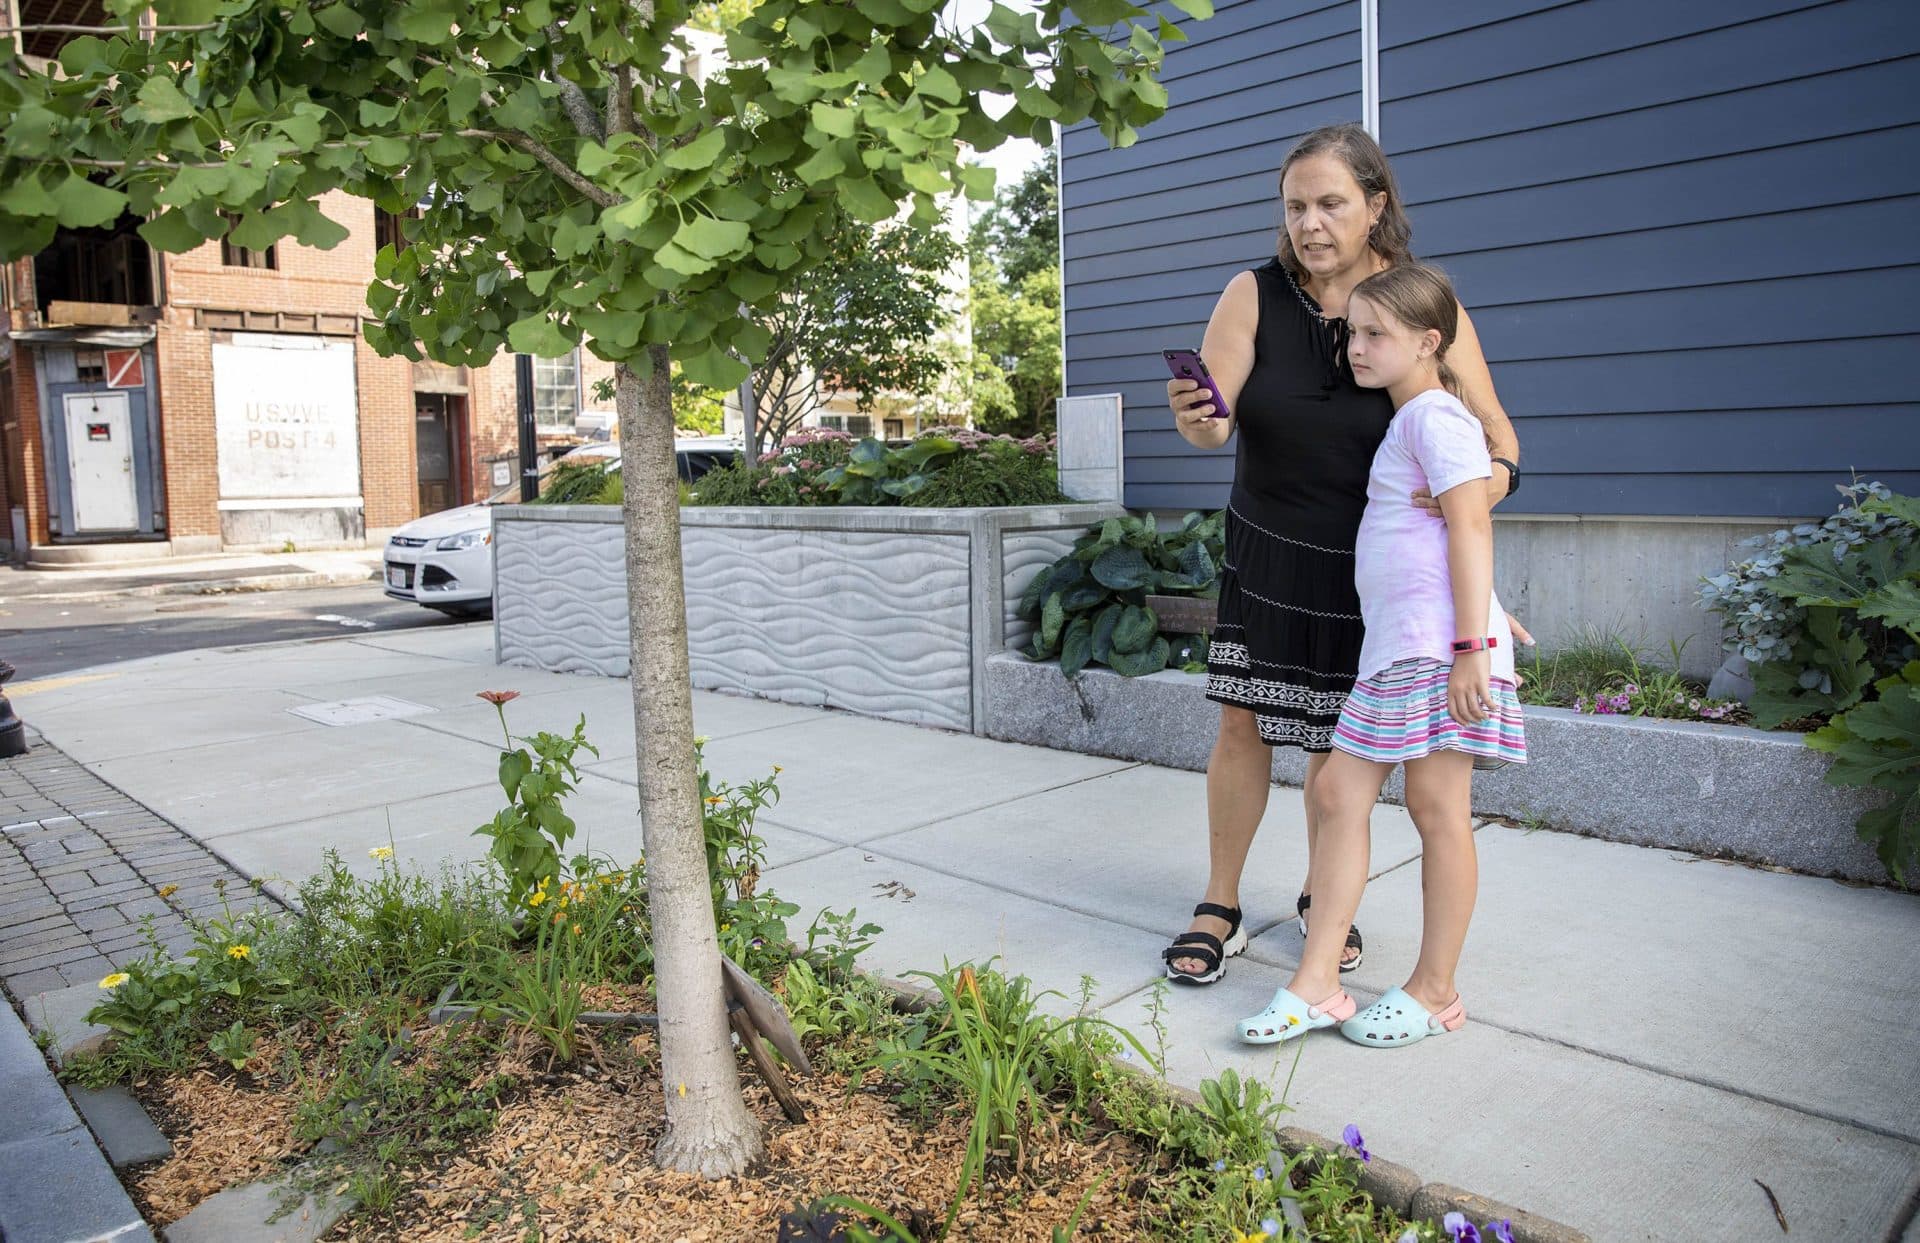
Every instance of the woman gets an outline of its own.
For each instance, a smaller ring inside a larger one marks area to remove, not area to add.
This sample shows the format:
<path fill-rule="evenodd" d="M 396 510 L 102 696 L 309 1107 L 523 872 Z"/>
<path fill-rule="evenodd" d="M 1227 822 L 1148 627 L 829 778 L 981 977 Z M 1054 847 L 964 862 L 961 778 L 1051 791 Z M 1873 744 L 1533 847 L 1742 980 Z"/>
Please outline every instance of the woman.
<path fill-rule="evenodd" d="M 1164 953 L 1170 980 L 1198 984 L 1212 983 L 1248 941 L 1237 899 L 1240 877 L 1270 790 L 1271 747 L 1296 745 L 1309 753 L 1305 789 L 1309 866 L 1296 909 L 1303 934 L 1311 901 L 1316 823 L 1313 792 L 1345 699 L 1354 684 L 1363 632 L 1354 581 L 1354 550 L 1371 462 L 1394 412 L 1385 392 L 1356 387 L 1346 356 L 1346 304 L 1353 287 L 1375 272 L 1410 260 L 1411 227 L 1385 155 L 1361 126 L 1349 123 L 1313 131 L 1292 148 L 1279 172 L 1285 219 L 1275 259 L 1231 279 L 1211 315 L 1201 351 L 1230 413 L 1218 419 L 1210 393 L 1191 380 L 1169 381 L 1168 396 L 1180 435 L 1200 449 L 1217 449 L 1239 431 L 1217 625 L 1209 658 L 1208 696 L 1223 707 L 1207 772 L 1210 875 L 1192 924 Z M 1504 498 L 1517 482 L 1517 439 L 1497 398 L 1473 325 L 1463 308 L 1449 360 L 1485 426 L 1495 463 L 1488 504 Z M 1340 970 L 1359 967 L 1364 943 L 1352 927 Z M 1431 496 L 1418 492 L 1408 502 L 1439 512 Z"/>

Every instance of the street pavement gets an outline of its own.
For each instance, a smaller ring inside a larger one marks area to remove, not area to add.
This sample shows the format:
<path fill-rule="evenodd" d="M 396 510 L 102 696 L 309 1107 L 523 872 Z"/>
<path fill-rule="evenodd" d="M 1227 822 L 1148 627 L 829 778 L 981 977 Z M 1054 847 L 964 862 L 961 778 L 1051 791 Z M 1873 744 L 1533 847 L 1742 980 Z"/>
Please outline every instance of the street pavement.
<path fill-rule="evenodd" d="M 1920 1192 L 1920 968 L 1920 897 L 1555 833 L 1481 826 L 1482 893 L 1461 979 L 1470 1021 L 1463 1030 L 1403 1051 L 1362 1050 L 1324 1031 L 1277 1052 L 1241 1045 L 1232 1027 L 1284 982 L 1301 945 L 1289 915 L 1305 861 L 1299 792 L 1276 789 L 1241 894 L 1255 940 L 1215 987 L 1172 993 L 1164 1011 L 1168 1076 L 1189 1088 L 1229 1067 L 1286 1086 L 1295 1124 L 1329 1136 L 1357 1123 L 1374 1152 L 1440 1181 L 1523 1207 L 1609 1240 L 1756 1240 L 1779 1234 L 1765 1184 L 1798 1236 L 1908 1241 Z M 393 842 L 403 862 L 426 868 L 482 856 L 471 829 L 495 811 L 498 722 L 478 690 L 523 691 L 507 712 L 516 733 L 569 728 L 582 713 L 600 751 L 570 805 L 587 848 L 630 859 L 641 849 L 629 683 L 494 666 L 491 629 L 480 624 L 231 650 L 202 650 L 77 670 L 11 687 L 19 714 L 76 763 L 244 874 L 281 893 L 317 868 L 327 847 L 370 874 L 369 848 Z M 1204 880 L 1204 776 L 761 701 L 697 693 L 694 714 L 716 776 L 742 782 L 781 766 L 781 800 L 760 821 L 770 856 L 763 883 L 812 912 L 853 907 L 884 929 L 865 963 L 888 976 L 989 956 L 1068 996 L 1090 974 L 1097 1008 L 1157 1044 L 1145 1018 L 1167 937 L 1183 927 Z M 1420 843 L 1402 809 L 1381 805 L 1374 817 L 1373 880 L 1361 912 L 1367 964 L 1347 982 L 1362 1003 L 1401 980 L 1417 953 Z"/>
<path fill-rule="evenodd" d="M 0 657 L 15 665 L 22 682 L 92 665 L 185 650 L 456 625 L 459 621 L 418 605 L 385 597 L 377 581 L 351 584 L 274 590 L 227 590 L 194 594 L 120 595 L 106 599 L 74 599 L 58 594 L 25 600 L 0 593 Z"/>

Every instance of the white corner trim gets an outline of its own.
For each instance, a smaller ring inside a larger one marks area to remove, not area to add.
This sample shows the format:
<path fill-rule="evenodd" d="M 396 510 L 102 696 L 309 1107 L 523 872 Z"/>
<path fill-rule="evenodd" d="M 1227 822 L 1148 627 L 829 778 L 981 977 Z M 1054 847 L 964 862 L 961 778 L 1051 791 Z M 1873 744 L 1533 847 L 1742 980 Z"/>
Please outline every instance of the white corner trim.
<path fill-rule="evenodd" d="M 1379 25 L 1378 0 L 1361 0 L 1361 51 L 1363 125 L 1376 141 L 1380 141 Z"/>

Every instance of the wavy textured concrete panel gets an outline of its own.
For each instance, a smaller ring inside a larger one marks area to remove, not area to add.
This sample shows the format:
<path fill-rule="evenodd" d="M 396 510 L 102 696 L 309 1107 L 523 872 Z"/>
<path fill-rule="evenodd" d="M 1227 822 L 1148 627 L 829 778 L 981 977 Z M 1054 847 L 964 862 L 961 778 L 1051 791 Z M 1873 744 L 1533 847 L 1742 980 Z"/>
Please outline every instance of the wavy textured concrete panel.
<path fill-rule="evenodd" d="M 683 534 L 692 678 L 698 688 L 741 691 L 785 702 L 840 707 L 866 715 L 965 730 L 971 728 L 970 541 L 965 531 L 948 534 L 689 527 Z"/>
<path fill-rule="evenodd" d="M 788 509 L 688 509 L 681 513 L 692 685 L 952 729 L 973 730 L 978 722 L 986 657 L 1002 647 L 1008 625 L 1025 630 L 1010 611 L 1031 572 L 1059 557 L 1086 528 L 1123 511 L 1111 505 L 1066 505 L 997 510 Z M 501 507 L 495 514 L 496 644 L 501 662 L 617 676 L 628 672 L 628 631 L 620 513 L 603 506 Z"/>
<path fill-rule="evenodd" d="M 1033 576 L 1072 550 L 1074 540 L 1082 532 L 1070 530 L 1008 532 L 1003 538 L 1003 555 L 1004 645 L 1010 649 L 1020 649 L 1030 641 L 1033 628 L 1017 615 L 1018 604 Z"/>
<path fill-rule="evenodd" d="M 617 521 L 593 523 L 503 522 L 495 523 L 495 624 L 499 662 L 557 671 L 625 676 L 629 667 L 629 639 L 622 528 Z"/>

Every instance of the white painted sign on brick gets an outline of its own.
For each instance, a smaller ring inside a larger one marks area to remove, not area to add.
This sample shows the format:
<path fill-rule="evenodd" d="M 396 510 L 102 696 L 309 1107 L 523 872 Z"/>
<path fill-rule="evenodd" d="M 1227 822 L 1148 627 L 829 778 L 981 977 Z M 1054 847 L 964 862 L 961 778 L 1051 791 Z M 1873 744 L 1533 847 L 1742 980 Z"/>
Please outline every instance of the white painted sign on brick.
<path fill-rule="evenodd" d="M 354 343 L 315 337 L 235 333 L 233 344 L 217 343 L 212 347 L 219 478 L 222 501 L 285 500 L 296 504 L 331 503 L 337 498 L 358 498 L 360 490 Z"/>

